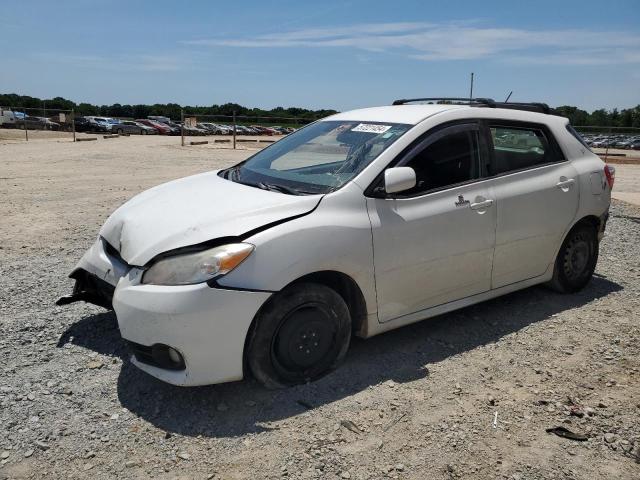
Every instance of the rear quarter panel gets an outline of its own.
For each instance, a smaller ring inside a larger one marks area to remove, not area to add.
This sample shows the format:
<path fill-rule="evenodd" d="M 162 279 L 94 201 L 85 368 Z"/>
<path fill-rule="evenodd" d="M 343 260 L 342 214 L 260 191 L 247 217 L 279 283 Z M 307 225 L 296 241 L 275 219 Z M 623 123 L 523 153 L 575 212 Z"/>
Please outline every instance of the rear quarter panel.
<path fill-rule="evenodd" d="M 604 173 L 605 162 L 583 145 L 567 130 L 568 119 L 560 118 L 551 125 L 551 129 L 565 155 L 572 163 L 577 172 L 580 194 L 579 206 L 573 224 L 568 227 L 567 231 L 582 218 L 592 215 L 599 217 L 608 210 L 611 200 L 611 190 L 608 185 Z"/>

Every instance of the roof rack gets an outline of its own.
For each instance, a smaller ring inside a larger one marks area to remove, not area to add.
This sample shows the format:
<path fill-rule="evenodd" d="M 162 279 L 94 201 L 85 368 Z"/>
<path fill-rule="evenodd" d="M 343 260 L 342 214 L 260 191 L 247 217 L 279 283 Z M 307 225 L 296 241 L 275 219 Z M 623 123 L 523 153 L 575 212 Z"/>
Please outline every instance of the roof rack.
<path fill-rule="evenodd" d="M 424 102 L 436 104 L 442 104 L 465 105 L 479 107 L 499 108 L 528 111 L 549 114 L 555 113 L 546 103 L 532 102 L 497 102 L 492 99 L 488 98 L 438 97 L 426 97 L 428 98 L 400 99 L 394 101 L 392 105 L 402 105 L 417 102 Z"/>

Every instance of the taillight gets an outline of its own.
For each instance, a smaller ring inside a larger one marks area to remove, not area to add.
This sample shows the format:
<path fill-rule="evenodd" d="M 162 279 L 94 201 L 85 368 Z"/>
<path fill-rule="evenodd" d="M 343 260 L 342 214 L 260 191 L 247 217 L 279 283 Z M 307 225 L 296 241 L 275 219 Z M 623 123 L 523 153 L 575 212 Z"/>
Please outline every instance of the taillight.
<path fill-rule="evenodd" d="M 605 165 L 604 169 L 604 173 L 606 177 L 606 179 L 610 189 L 612 189 L 614 184 L 615 178 L 615 168 L 611 166 L 607 165 Z"/>

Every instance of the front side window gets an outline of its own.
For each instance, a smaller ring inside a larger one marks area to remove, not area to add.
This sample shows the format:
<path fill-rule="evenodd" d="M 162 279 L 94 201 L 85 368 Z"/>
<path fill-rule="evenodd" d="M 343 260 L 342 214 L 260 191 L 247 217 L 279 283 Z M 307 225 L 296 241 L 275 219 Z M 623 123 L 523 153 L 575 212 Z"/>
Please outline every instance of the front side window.
<path fill-rule="evenodd" d="M 513 171 L 525 169 L 555 161 L 555 156 L 543 131 L 537 128 L 490 126 L 493 152 L 493 161 L 489 167 L 489 175 L 497 175 Z"/>
<path fill-rule="evenodd" d="M 477 128 L 463 129 L 454 127 L 454 131 L 450 133 L 443 132 L 443 135 L 423 148 L 409 153 L 409 160 L 404 165 L 413 168 L 416 174 L 416 185 L 413 189 L 402 192 L 401 196 L 416 196 L 427 192 L 465 183 L 478 178 L 478 170 L 480 165 L 478 132 Z"/>
<path fill-rule="evenodd" d="M 287 136 L 238 165 L 219 173 L 224 178 L 260 188 L 292 194 L 309 194 L 326 193 L 338 189 L 352 179 L 409 129 L 413 125 L 390 123 L 350 121 L 320 121 L 299 130 Z"/>

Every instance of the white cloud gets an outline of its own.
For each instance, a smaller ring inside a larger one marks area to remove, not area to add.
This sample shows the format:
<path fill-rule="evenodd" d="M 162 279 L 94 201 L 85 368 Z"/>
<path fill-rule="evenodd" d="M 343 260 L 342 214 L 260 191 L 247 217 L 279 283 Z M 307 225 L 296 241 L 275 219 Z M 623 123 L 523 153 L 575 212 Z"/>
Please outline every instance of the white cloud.
<path fill-rule="evenodd" d="M 442 24 L 414 22 L 410 23 L 393 23 L 359 24 L 345 27 L 305 29 L 243 38 L 213 38 L 190 40 L 181 43 L 196 46 L 247 48 L 291 48 L 295 47 L 312 48 L 350 48 L 374 52 L 393 52 L 424 61 L 465 60 L 495 58 L 511 62 L 586 65 L 621 63 L 640 63 L 640 34 L 615 31 L 596 31 L 576 29 L 556 30 L 533 30 L 506 28 L 480 27 L 476 22 L 465 22 Z"/>
<path fill-rule="evenodd" d="M 156 72 L 163 72 L 178 71 L 184 69 L 186 65 L 185 59 L 177 56 L 161 55 L 148 55 L 144 54 L 130 55 L 129 54 L 112 56 L 100 55 L 88 55 L 46 52 L 34 54 L 37 59 L 49 62 L 81 67 L 120 71 L 125 70 Z"/>

